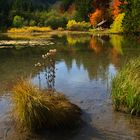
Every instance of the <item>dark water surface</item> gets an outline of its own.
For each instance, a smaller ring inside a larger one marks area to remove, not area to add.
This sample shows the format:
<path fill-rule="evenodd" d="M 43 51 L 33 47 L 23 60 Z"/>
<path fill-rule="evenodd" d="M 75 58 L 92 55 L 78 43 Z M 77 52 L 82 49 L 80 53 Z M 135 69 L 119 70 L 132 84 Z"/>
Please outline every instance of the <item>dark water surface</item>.
<path fill-rule="evenodd" d="M 111 79 L 118 71 L 122 67 L 131 59 L 140 55 L 140 41 L 139 37 L 133 38 L 116 35 L 104 36 L 99 35 L 97 36 L 83 35 L 70 34 L 66 35 L 54 35 L 28 36 L 0 35 L 1 48 L 0 51 L 0 139 L 15 140 L 35 139 L 38 140 L 140 140 L 140 118 L 136 117 L 132 117 L 127 114 L 116 112 L 113 111 L 110 92 L 111 90 Z M 79 129 L 68 132 L 51 133 L 45 132 L 40 136 L 28 135 L 22 132 L 19 133 L 13 126 L 11 119 L 11 114 L 10 112 L 12 107 L 11 98 L 11 88 L 19 77 L 31 77 L 34 84 L 38 85 L 43 89 L 47 87 L 47 83 L 45 77 L 45 70 L 43 69 L 38 70 L 34 66 L 34 64 L 41 61 L 41 55 L 45 53 L 52 48 L 57 48 L 56 65 L 56 70 L 55 89 L 60 92 L 62 92 L 74 103 L 81 107 L 83 114 L 82 116 L 84 123 Z M 40 46 L 31 41 L 41 42 Z M 7 45 L 3 43 L 4 41 L 8 42 L 13 41 Z M 30 41 L 29 45 L 26 44 L 26 40 Z M 14 41 L 19 43 L 13 45 Z"/>

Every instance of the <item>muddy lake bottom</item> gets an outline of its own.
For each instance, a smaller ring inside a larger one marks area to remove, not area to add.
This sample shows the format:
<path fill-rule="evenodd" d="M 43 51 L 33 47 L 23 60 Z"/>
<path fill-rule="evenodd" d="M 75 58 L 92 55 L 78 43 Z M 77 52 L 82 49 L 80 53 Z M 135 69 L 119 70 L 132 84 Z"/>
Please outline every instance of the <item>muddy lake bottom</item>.
<path fill-rule="evenodd" d="M 102 140 L 140 140 L 140 117 L 131 116 L 127 114 L 116 112 L 113 109 L 111 95 L 111 80 L 124 65 L 130 60 L 140 55 L 140 43 L 138 38 L 133 38 L 117 35 L 99 35 L 97 36 L 69 34 L 63 35 L 46 35 L 32 36 L 10 35 L 0 35 L 0 83 L 1 87 L 0 92 L 0 140 L 31 140 Z M 32 79 L 32 83 L 38 86 L 42 89 L 48 88 L 48 83 L 45 76 L 45 69 L 36 69 L 34 65 L 38 62 L 42 61 L 42 54 L 44 54 L 50 49 L 57 49 L 56 63 L 55 76 L 56 76 L 53 85 L 56 90 L 65 94 L 70 100 L 72 102 L 76 104 L 81 108 L 83 113 L 82 115 L 83 123 L 81 127 L 75 130 L 54 132 L 42 131 L 41 135 L 32 135 L 20 130 L 21 131 L 16 130 L 12 121 L 11 115 L 12 105 L 11 94 L 11 89 L 19 77 L 29 77 Z"/>

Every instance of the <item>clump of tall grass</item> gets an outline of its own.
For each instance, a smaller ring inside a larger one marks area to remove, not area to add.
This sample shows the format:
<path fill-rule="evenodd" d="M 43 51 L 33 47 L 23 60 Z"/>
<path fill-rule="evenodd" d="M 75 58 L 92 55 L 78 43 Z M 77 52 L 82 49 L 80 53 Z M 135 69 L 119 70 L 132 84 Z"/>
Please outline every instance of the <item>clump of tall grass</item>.
<path fill-rule="evenodd" d="M 116 76 L 113 80 L 112 83 L 112 93 L 113 103 L 116 110 L 121 111 L 122 111 L 136 115 L 140 115 L 140 57 L 137 58 L 128 62 Z"/>
<path fill-rule="evenodd" d="M 79 107 L 73 104 L 62 94 L 49 91 L 45 91 L 41 90 L 26 80 L 20 80 L 13 88 L 13 89 L 14 115 L 15 121 L 22 126 L 23 126 L 31 131 L 37 130 L 43 128 L 53 129 L 58 128 L 66 128 L 64 127 L 70 128 L 74 126 L 79 122 L 80 122 L 80 117 L 81 111 Z"/>

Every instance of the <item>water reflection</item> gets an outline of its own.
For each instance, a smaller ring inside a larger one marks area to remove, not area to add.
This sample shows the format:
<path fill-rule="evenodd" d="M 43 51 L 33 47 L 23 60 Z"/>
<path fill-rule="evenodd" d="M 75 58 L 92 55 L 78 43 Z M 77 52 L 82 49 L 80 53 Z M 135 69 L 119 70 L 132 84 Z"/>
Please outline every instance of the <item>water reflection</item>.
<path fill-rule="evenodd" d="M 43 67 L 37 70 L 34 65 L 36 63 L 42 61 L 42 54 L 47 53 L 49 49 L 57 49 L 56 62 L 56 67 L 54 72 L 56 76 L 55 81 L 51 83 L 53 84 L 50 86 L 54 86 L 54 82 L 56 90 L 65 93 L 72 101 L 80 106 L 84 110 L 83 118 L 86 123 L 78 132 L 70 134 L 66 133 L 65 137 L 58 135 L 54 136 L 50 134 L 44 137 L 50 139 L 74 139 L 78 140 L 82 139 L 89 140 L 96 138 L 97 139 L 113 139 L 117 138 L 124 139 L 132 139 L 139 138 L 140 125 L 139 124 L 140 120 L 134 117 L 133 122 L 137 122 L 137 124 L 130 122 L 126 115 L 114 112 L 112 108 L 110 96 L 110 82 L 113 75 L 130 59 L 134 57 L 139 56 L 140 52 L 140 47 L 136 40 L 130 39 L 126 37 L 116 35 L 104 36 L 98 36 L 67 34 L 69 35 L 56 36 L 52 36 L 48 38 L 55 43 L 55 45 L 39 47 L 29 47 L 17 49 L 18 48 L 6 49 L 7 48 L 0 49 L 0 86 L 1 84 L 0 93 L 0 117 L 4 109 L 5 111 L 9 107 L 4 108 L 7 98 L 3 97 L 7 94 L 3 90 L 10 92 L 12 86 L 16 81 L 17 78 L 22 76 L 27 77 L 31 76 L 33 82 L 42 88 L 45 88 L 49 86 L 46 82 L 46 68 Z M 2 129 L 1 126 L 5 127 L 9 127 L 8 122 L 7 125 L 3 125 L 2 120 L 4 120 L 0 118 L 0 130 Z M 10 138 L 18 135 L 16 133 L 13 128 L 14 133 L 10 131 L 9 136 Z M 8 40 L 18 38 L 18 36 L 14 37 L 16 38 L 8 37 Z M 47 37 L 43 36 L 40 38 L 47 39 Z M 45 138 L 37 138 L 41 140 Z"/>
<path fill-rule="evenodd" d="M 97 36 L 93 37 L 93 35 L 91 35 L 90 42 L 90 48 L 93 49 L 94 52 L 98 54 L 99 53 L 103 50 L 103 48 L 104 40 L 103 40 L 99 37 L 95 37 Z"/>

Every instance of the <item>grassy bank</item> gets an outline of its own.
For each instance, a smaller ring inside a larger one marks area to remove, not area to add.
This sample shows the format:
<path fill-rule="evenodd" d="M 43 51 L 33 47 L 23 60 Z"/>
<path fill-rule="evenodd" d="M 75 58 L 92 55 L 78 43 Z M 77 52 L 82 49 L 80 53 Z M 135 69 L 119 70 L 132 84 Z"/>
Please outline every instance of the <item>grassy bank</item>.
<path fill-rule="evenodd" d="M 112 83 L 112 92 L 113 104 L 116 110 L 122 111 L 128 113 L 134 114 L 136 115 L 140 115 L 140 57 L 139 57 L 135 59 L 130 61 L 127 65 L 125 65 L 123 69 L 119 72 L 113 80 Z"/>
<path fill-rule="evenodd" d="M 11 28 L 8 30 L 6 31 L 9 33 L 30 33 L 43 32 L 49 32 L 53 30 L 49 27 L 41 27 L 33 26 L 29 26 L 29 27 L 15 28 Z"/>
<path fill-rule="evenodd" d="M 35 26 L 33 27 L 29 27 L 15 28 L 11 28 L 8 30 L 7 31 L 8 34 L 18 34 L 16 35 L 25 34 L 41 34 L 45 33 L 54 34 L 67 33 L 82 34 L 86 34 L 84 33 L 89 34 L 96 34 L 94 35 L 99 34 L 111 34 L 109 33 L 113 34 L 108 30 L 110 29 L 97 29 L 81 30 L 75 30 L 77 29 L 73 30 L 63 29 L 60 30 L 59 28 L 55 30 L 54 30 L 49 27 L 39 27 Z"/>
<path fill-rule="evenodd" d="M 17 85 L 14 86 L 13 91 L 14 112 L 14 117 L 16 122 L 21 126 L 23 126 L 31 131 L 43 128 L 55 129 L 56 128 L 70 128 L 72 127 L 80 121 L 80 112 L 81 114 L 79 107 L 78 107 L 70 102 L 69 101 L 63 94 L 51 92 L 52 91 L 44 91 L 40 90 L 29 82 L 28 81 L 20 80 Z"/>

